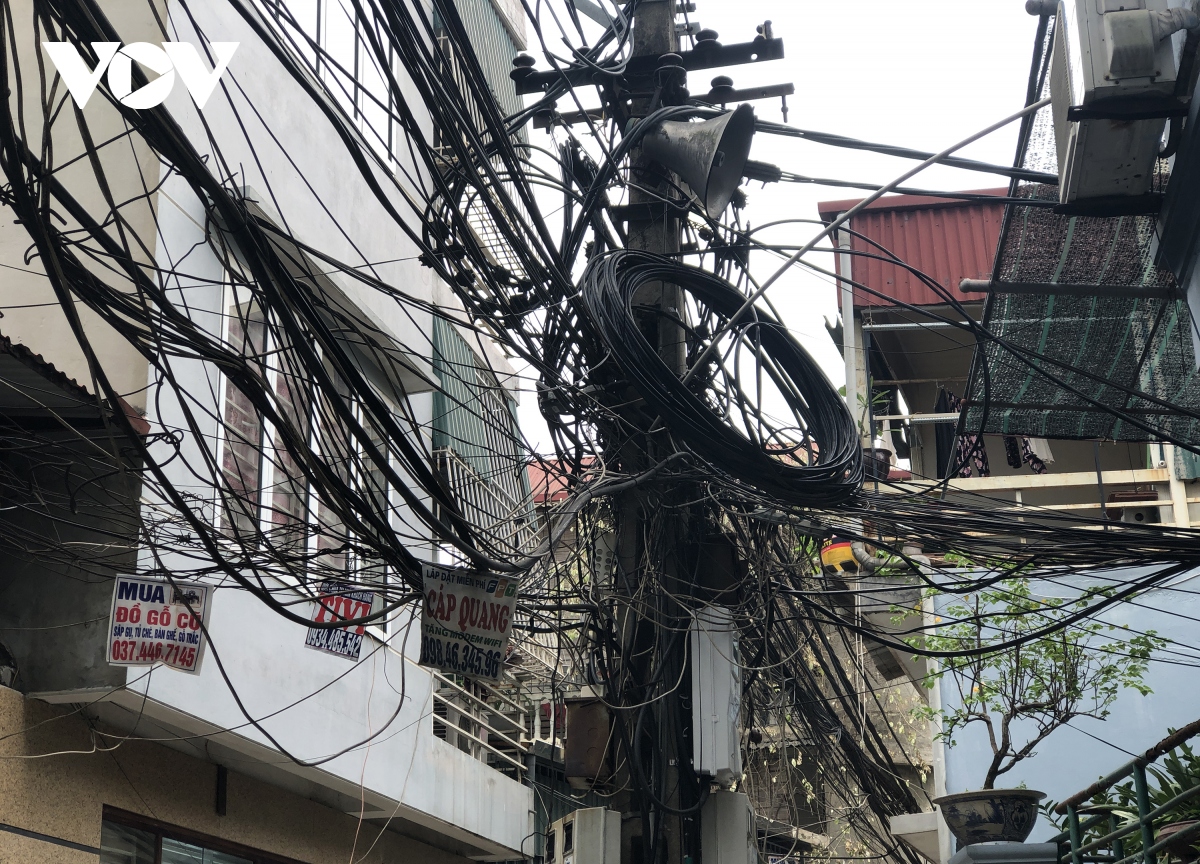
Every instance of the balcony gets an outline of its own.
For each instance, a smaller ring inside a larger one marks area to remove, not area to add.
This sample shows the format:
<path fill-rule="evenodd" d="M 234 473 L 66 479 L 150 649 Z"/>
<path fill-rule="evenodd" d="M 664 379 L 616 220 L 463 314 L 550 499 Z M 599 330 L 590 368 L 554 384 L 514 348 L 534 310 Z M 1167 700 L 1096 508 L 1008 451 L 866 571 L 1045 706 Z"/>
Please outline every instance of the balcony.
<path fill-rule="evenodd" d="M 1200 732 L 1200 720 L 1174 733 L 1138 757 L 1057 805 L 1054 812 L 1063 817 L 1067 828 L 1048 842 L 1058 845 L 1058 864 L 1153 864 L 1159 861 L 1195 862 L 1200 855 L 1200 766 L 1187 742 Z"/>
<path fill-rule="evenodd" d="M 1035 518 L 1038 511 L 1078 514 L 1082 519 L 1097 520 L 1105 513 L 1110 520 L 1144 522 L 1188 528 L 1198 521 L 1192 514 L 1200 503 L 1200 495 L 1189 494 L 1188 478 L 1178 476 L 1183 472 L 1164 465 L 1159 467 L 1037 474 L 1005 474 L 983 477 L 953 478 L 947 482 L 948 498 L 953 499 L 955 493 L 974 496 L 983 495 L 993 500 L 997 512 L 1022 517 Z M 903 481 L 886 487 L 881 486 L 881 491 L 915 492 L 929 485 Z M 1076 442 L 1061 442 L 1067 446 Z"/>
<path fill-rule="evenodd" d="M 199 674 L 189 675 L 163 667 L 126 669 L 102 665 L 75 673 L 80 685 L 58 691 L 31 690 L 27 695 L 53 703 L 83 703 L 91 719 L 119 731 L 153 740 L 293 792 L 353 816 L 387 823 L 392 830 L 475 860 L 509 860 L 520 857 L 521 842 L 532 829 L 533 793 L 523 784 L 524 756 L 519 709 L 484 688 L 467 689 L 415 662 L 417 618 L 395 624 L 388 643 L 369 635 L 357 662 L 305 647 L 306 628 L 268 612 L 257 599 L 230 587 L 215 590 L 209 626 L 211 640 Z M 106 616 L 112 583 L 91 594 L 97 615 Z M 59 653 L 61 664 L 89 654 L 85 646 L 72 644 Z M 108 628 L 90 628 L 75 641 L 103 640 Z"/>

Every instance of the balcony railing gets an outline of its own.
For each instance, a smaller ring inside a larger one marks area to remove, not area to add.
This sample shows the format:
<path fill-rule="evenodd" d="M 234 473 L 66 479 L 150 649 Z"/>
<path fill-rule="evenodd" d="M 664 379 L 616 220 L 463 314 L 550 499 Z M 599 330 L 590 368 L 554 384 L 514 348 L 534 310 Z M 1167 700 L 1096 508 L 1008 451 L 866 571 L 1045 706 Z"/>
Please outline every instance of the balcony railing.
<path fill-rule="evenodd" d="M 536 546 L 537 537 L 530 500 L 521 500 L 500 484 L 480 476 L 475 469 L 450 448 L 436 448 L 434 452 L 435 464 L 455 496 L 465 517 L 473 524 L 492 535 L 501 537 L 515 550 L 530 551 Z"/>
<path fill-rule="evenodd" d="M 1179 748 L 1200 733 L 1200 720 L 1174 733 L 1135 759 L 1058 805 L 1054 812 L 1066 816 L 1067 830 L 1048 841 L 1059 845 L 1059 864 L 1158 864 L 1160 858 L 1194 863 L 1200 856 L 1196 848 L 1200 842 L 1200 819 L 1195 819 L 1196 803 L 1185 809 L 1189 802 L 1200 802 L 1200 780 L 1193 771 L 1189 774 L 1196 782 L 1176 783 L 1151 767 L 1162 757 Z M 1152 799 L 1151 776 L 1162 780 Z M 1132 777 L 1132 796 L 1126 781 L 1123 791 L 1118 785 Z M 1133 799 L 1113 803 L 1114 798 Z"/>
<path fill-rule="evenodd" d="M 1167 467 L 1140 469 L 1106 470 L 1099 476 L 1093 471 L 1063 473 L 1000 475 L 983 477 L 951 478 L 946 484 L 949 492 L 980 493 L 996 497 L 1012 495 L 1011 504 L 997 505 L 997 511 L 1011 514 L 1036 516 L 1037 511 L 1078 511 L 1083 518 L 1100 519 L 1100 511 L 1132 506 L 1145 510 L 1156 509 L 1160 515 L 1156 521 L 1165 526 L 1191 527 L 1193 521 L 1189 514 L 1189 505 L 1200 504 L 1200 497 L 1187 495 L 1187 485 Z M 1100 502 L 1098 492 L 1100 486 L 1108 493 L 1130 489 L 1149 489 L 1157 493 L 1157 498 L 1132 505 L 1110 500 Z M 1064 502 L 1040 503 L 1026 499 L 1025 494 L 1035 497 L 1042 493 L 1071 490 L 1068 494 L 1077 500 Z M 901 482 L 884 487 L 880 490 L 910 493 L 923 488 L 919 483 Z"/>
<path fill-rule="evenodd" d="M 525 708 L 482 682 L 466 681 L 461 684 L 444 675 L 434 672 L 434 735 L 513 779 L 521 780 L 525 772 L 528 747 L 523 738 L 526 728 Z"/>

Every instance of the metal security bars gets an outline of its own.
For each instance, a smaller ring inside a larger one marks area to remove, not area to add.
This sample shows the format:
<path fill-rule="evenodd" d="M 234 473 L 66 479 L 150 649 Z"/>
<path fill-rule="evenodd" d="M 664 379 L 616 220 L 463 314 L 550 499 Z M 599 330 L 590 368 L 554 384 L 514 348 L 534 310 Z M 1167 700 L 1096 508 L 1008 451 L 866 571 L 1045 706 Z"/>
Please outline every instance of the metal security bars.
<path fill-rule="evenodd" d="M 434 451 L 436 466 L 459 501 L 465 515 L 470 522 L 497 536 L 505 537 L 514 549 L 528 549 L 535 537 L 535 526 L 529 511 L 528 497 L 523 499 L 515 497 L 502 485 L 487 481 L 450 448 L 440 448 Z"/>
<path fill-rule="evenodd" d="M 473 680 L 460 684 L 445 675 L 434 672 L 433 725 L 435 736 L 514 779 L 521 779 L 526 767 L 527 744 L 522 740 L 526 727 L 525 708 L 482 682 Z"/>
<path fill-rule="evenodd" d="M 536 542 L 536 523 L 528 479 L 523 468 L 523 449 L 517 434 L 515 407 L 505 391 L 448 321 L 434 319 L 434 369 L 441 385 L 434 395 L 433 440 L 436 466 L 468 519 L 476 526 L 507 537 L 513 550 L 529 550 Z"/>

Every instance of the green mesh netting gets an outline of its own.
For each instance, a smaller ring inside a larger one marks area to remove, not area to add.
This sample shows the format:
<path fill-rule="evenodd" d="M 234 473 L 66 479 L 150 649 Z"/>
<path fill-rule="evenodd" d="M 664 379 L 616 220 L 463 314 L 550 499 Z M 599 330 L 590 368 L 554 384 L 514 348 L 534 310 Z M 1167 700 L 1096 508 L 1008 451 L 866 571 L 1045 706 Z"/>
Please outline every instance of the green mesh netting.
<path fill-rule="evenodd" d="M 1190 329 L 1194 326 L 1184 301 L 1149 297 L 1037 295 L 998 291 L 988 296 L 982 324 L 1001 341 L 982 344 L 976 353 L 961 432 L 984 432 L 1058 438 L 1098 438 L 1139 442 L 1169 437 L 1189 443 L 1200 443 L 1198 421 L 1179 412 L 1200 412 L 1200 390 Z M 992 277 L 999 283 L 1055 283 L 1067 285 L 1118 286 L 1123 289 L 1174 289 L 1173 275 L 1154 266 L 1156 216 L 1098 218 L 1061 215 L 1046 207 L 1009 206 Z M 1036 170 L 1057 170 L 1052 114 L 1048 107 L 1036 115 L 1021 165 Z M 1013 193 L 1020 197 L 1057 199 L 1057 188 L 1023 183 Z M 1168 176 L 1163 162 L 1153 184 L 1162 192 Z M 1123 419 L 1105 409 L 1115 409 L 1128 416 Z"/>

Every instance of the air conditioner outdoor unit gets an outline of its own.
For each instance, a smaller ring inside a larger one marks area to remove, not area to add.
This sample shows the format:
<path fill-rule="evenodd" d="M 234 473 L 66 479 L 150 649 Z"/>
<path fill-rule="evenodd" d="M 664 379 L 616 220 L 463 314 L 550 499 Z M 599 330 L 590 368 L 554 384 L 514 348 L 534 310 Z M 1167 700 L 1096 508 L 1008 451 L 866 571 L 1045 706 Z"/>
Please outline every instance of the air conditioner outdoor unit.
<path fill-rule="evenodd" d="M 621 813 L 603 808 L 587 808 L 577 810 L 552 823 L 547 833 L 544 859 L 547 864 L 621 864 Z"/>
<path fill-rule="evenodd" d="M 1117 209 L 1149 194 L 1167 115 L 1185 106 L 1176 98 L 1177 52 L 1185 39 L 1181 29 L 1196 20 L 1190 11 L 1171 7 L 1169 0 L 1062 0 L 1058 6 L 1051 69 L 1051 96 L 1058 157 L 1061 205 L 1107 202 Z"/>
<path fill-rule="evenodd" d="M 1158 502 L 1158 491 L 1150 490 L 1148 491 L 1119 491 L 1108 494 L 1105 515 L 1109 520 L 1137 524 L 1151 524 L 1160 522 L 1160 508 L 1150 502 Z"/>

